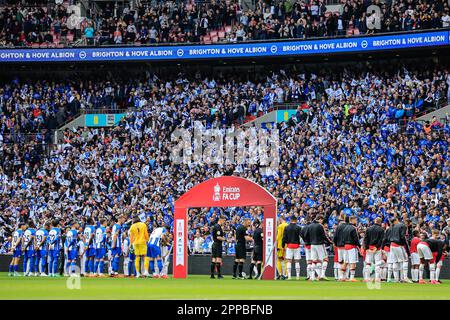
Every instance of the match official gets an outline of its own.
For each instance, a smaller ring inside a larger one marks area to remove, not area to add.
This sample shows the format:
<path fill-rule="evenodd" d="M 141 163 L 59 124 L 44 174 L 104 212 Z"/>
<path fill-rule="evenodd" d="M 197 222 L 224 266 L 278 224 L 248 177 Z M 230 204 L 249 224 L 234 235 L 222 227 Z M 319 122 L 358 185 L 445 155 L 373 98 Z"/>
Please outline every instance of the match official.
<path fill-rule="evenodd" d="M 254 245 L 252 259 L 251 264 L 249 270 L 249 279 L 252 279 L 252 272 L 254 268 L 254 266 L 256 266 L 258 274 L 255 276 L 255 280 L 262 276 L 261 272 L 262 268 L 263 252 L 263 231 L 261 227 L 260 226 L 260 221 L 256 218 L 253 223 L 254 231 L 253 235 Z"/>
<path fill-rule="evenodd" d="M 213 243 L 212 248 L 211 276 L 211 280 L 215 278 L 215 269 L 217 269 L 218 279 L 222 279 L 224 277 L 221 275 L 222 253 L 223 248 L 222 243 L 225 239 L 222 227 L 226 219 L 225 216 L 220 216 L 217 224 L 215 224 L 212 230 Z"/>
<path fill-rule="evenodd" d="M 248 218 L 246 218 L 241 225 L 237 228 L 236 233 L 236 250 L 235 261 L 233 267 L 233 279 L 244 279 L 242 273 L 246 257 L 246 241 L 251 241 L 252 237 L 247 234 L 248 229 L 252 221 Z M 237 275 L 236 276 L 237 270 L 239 270 Z"/>

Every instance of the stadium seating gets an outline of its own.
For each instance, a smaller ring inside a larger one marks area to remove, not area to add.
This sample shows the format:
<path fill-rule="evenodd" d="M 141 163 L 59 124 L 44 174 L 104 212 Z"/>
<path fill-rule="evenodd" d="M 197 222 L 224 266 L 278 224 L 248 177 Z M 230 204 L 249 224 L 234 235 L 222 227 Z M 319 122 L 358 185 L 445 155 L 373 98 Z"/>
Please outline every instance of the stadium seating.
<path fill-rule="evenodd" d="M 90 215 L 145 214 L 152 222 L 163 221 L 171 226 L 173 220 L 172 205 L 177 196 L 199 182 L 219 174 L 234 174 L 252 179 L 270 190 L 279 201 L 278 213 L 284 215 L 297 214 L 303 224 L 306 217 L 321 213 L 326 215 L 329 231 L 333 233 L 339 213 L 358 216 L 358 229 L 363 230 L 380 214 L 385 222 L 394 214 L 405 216 L 428 233 L 432 227 L 450 231 L 449 208 L 450 191 L 449 174 L 449 119 L 437 119 L 428 124 L 415 121 L 415 116 L 430 107 L 447 103 L 449 75 L 442 72 L 443 65 L 420 69 L 410 67 L 388 74 L 386 70 L 374 71 L 337 69 L 332 73 L 345 82 L 332 80 L 329 70 L 303 76 L 292 70 L 270 72 L 246 83 L 233 79 L 239 75 L 225 75 L 221 78 L 204 77 L 202 81 L 172 75 L 133 77 L 137 81 L 121 80 L 120 73 L 112 73 L 118 79 L 112 84 L 97 77 L 90 89 L 88 83 L 73 78 L 71 84 L 58 80 L 25 82 L 15 79 L 0 86 L 0 118 L 1 138 L 0 177 L 1 181 L 0 204 L 3 214 L 0 223 L 0 242 L 4 243 L 18 222 L 29 217 L 42 221 L 56 217 L 61 218 L 63 225 Z M 171 133 L 178 126 L 190 127 L 196 120 L 203 122 L 207 129 L 236 126 L 272 109 L 275 104 L 288 102 L 300 105 L 294 116 L 277 126 L 282 140 L 280 171 L 263 174 L 249 165 L 228 168 L 214 165 L 173 165 L 161 156 L 171 149 Z M 50 132 L 75 115 L 82 108 L 129 108 L 129 113 L 117 126 L 110 129 L 81 128 L 65 131 L 62 144 L 51 150 L 44 148 Z M 190 221 L 189 240 L 199 229 L 207 244 L 210 236 L 206 227 L 211 216 L 218 212 L 217 208 L 200 208 Z M 228 217 L 240 216 L 261 217 L 261 211 L 254 208 L 233 208 L 226 211 Z M 174 92 L 168 105 L 159 98 L 167 93 L 164 88 L 183 84 L 190 94 L 186 96 Z M 386 97 L 387 83 L 394 84 L 391 88 L 402 88 L 405 98 L 398 98 L 395 91 Z M 217 109 L 214 114 L 202 101 L 210 101 Z M 224 228 L 231 237 L 233 219 Z M 218 92 L 232 96 L 230 105 Z M 155 92 L 152 97 L 144 92 Z"/>
<path fill-rule="evenodd" d="M 310 31 L 310 27 L 320 21 L 311 14 L 311 3 L 302 9 L 300 0 L 295 2 L 291 12 L 278 1 L 265 1 L 258 4 L 254 10 L 242 10 L 237 0 L 228 2 L 224 1 L 191 3 L 187 4 L 180 3 L 172 7 L 171 2 L 161 1 L 155 6 L 147 2 L 132 10 L 126 6 L 123 10 L 111 10 L 108 4 L 98 3 L 103 9 L 96 13 L 95 20 L 84 16 L 76 37 L 74 35 L 75 29 L 71 29 L 66 40 L 68 45 L 75 42 L 83 35 L 86 27 L 91 24 L 95 31 L 95 40 L 92 45 L 99 44 L 98 39 L 103 38 L 102 43 L 113 44 L 148 43 L 148 36 L 151 32 L 151 26 L 144 17 L 151 14 L 161 18 L 164 12 L 168 12 L 167 21 L 167 28 L 159 24 L 155 28 L 157 42 L 173 42 L 210 43 L 235 39 L 236 27 L 242 24 L 246 40 L 256 40 L 278 38 L 300 38 L 336 36 L 339 19 L 344 27 L 342 35 L 352 36 L 367 32 L 366 17 L 362 15 L 367 9 L 368 3 L 354 0 L 348 0 L 342 3 L 339 11 L 333 11 L 340 7 L 330 6 L 330 11 L 322 0 L 318 0 L 322 28 L 317 31 Z M 34 7 L 8 6 L 0 7 L 0 12 L 4 18 L 0 20 L 0 45 L 31 46 L 35 43 L 45 43 L 42 32 L 49 32 L 54 37 L 55 25 L 62 29 L 74 27 L 67 24 L 67 20 L 71 13 L 67 13 L 67 3 L 56 5 Z M 428 2 L 422 7 L 417 0 L 409 1 L 401 0 L 391 2 L 391 8 L 386 8 L 387 4 L 382 5 L 380 20 L 381 28 L 375 32 L 407 31 L 423 29 L 448 28 L 450 24 L 448 1 L 440 0 Z M 124 37 L 120 40 L 113 37 L 112 33 L 119 26 L 106 17 L 113 12 L 117 15 L 115 21 L 129 20 L 137 31 L 136 37 Z M 238 14 L 226 19 L 227 6 L 231 6 Z M 270 8 L 271 16 L 264 17 L 264 8 Z M 195 5 L 199 13 L 193 14 L 190 8 Z M 286 34 L 280 31 L 287 26 L 291 31 Z M 17 27 L 13 24 L 17 17 L 21 17 Z M 19 38 L 20 31 L 26 32 L 24 39 Z M 249 22 L 253 20 L 259 25 L 259 29 Z M 428 21 L 424 17 L 427 13 L 433 18 Z M 31 35 L 36 29 L 40 31 L 35 36 Z M 54 38 L 54 43 L 59 44 L 59 39 Z M 138 13 L 135 20 L 134 12 Z M 207 36 L 206 40 L 201 36 Z"/>

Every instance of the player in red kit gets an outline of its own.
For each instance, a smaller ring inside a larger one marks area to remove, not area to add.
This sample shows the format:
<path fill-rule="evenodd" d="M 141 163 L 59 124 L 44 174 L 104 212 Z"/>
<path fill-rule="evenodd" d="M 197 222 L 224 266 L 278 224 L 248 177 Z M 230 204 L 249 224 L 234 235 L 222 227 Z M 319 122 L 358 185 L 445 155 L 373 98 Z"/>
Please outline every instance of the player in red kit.
<path fill-rule="evenodd" d="M 418 230 L 414 230 L 412 234 L 413 234 L 413 239 L 411 240 L 410 249 L 411 257 L 410 255 L 411 261 L 411 271 L 412 281 L 416 284 L 419 280 L 419 272 L 420 260 L 419 256 L 417 252 L 417 246 L 421 240 L 420 237 L 420 233 Z"/>
<path fill-rule="evenodd" d="M 380 283 L 381 279 L 381 267 L 383 263 L 382 258 L 382 251 L 381 249 L 383 241 L 384 235 L 384 230 L 381 226 L 382 221 L 380 217 L 377 217 L 374 222 L 374 225 L 370 226 L 366 231 L 363 241 L 364 245 L 362 249 L 364 249 L 364 259 L 365 265 L 363 273 L 365 282 L 370 281 L 370 270 L 373 268 L 375 271 L 375 281 Z"/>
<path fill-rule="evenodd" d="M 445 250 L 445 246 L 444 244 L 444 249 L 440 260 L 437 262 L 436 267 L 436 271 L 435 280 L 439 283 L 441 283 L 440 279 L 439 281 L 440 273 L 444 260 L 448 254 Z"/>
<path fill-rule="evenodd" d="M 432 238 L 426 240 L 426 235 L 424 234 L 421 235 L 421 240 L 417 246 L 418 255 L 421 261 L 419 269 L 419 283 L 423 284 L 426 283 L 423 277 L 423 272 L 426 265 L 429 265 L 430 275 L 430 284 L 440 284 L 436 279 L 436 262 L 440 260 L 443 252 L 444 245 L 442 241 L 438 240 L 439 231 L 435 229 L 432 232 Z"/>
<path fill-rule="evenodd" d="M 349 218 L 349 223 L 343 231 L 343 236 L 345 244 L 345 265 L 344 270 L 348 265 L 350 269 L 350 278 L 346 281 L 355 282 L 359 282 L 355 277 L 356 269 L 356 265 L 359 260 L 358 260 L 360 245 L 358 233 L 356 227 L 357 219 L 354 215 Z"/>

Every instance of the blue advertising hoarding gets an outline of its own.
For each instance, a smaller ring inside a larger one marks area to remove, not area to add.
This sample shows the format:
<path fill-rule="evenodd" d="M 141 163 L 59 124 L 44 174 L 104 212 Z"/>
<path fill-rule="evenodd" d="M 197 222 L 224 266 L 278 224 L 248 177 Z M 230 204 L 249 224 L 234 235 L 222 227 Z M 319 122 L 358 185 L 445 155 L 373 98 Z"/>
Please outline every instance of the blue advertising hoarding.
<path fill-rule="evenodd" d="M 117 124 L 126 114 L 122 113 L 120 114 L 87 114 L 84 116 L 85 124 L 86 127 L 102 127 L 113 126 Z"/>
<path fill-rule="evenodd" d="M 11 62 L 70 62 L 93 61 L 126 61 L 141 60 L 148 61 L 206 59 L 217 58 L 240 58 L 277 57 L 321 54 L 346 53 L 398 49 L 402 49 L 450 45 L 450 32 L 446 30 L 428 32 L 362 37 L 354 37 L 335 39 L 325 39 L 290 41 L 228 44 L 199 45 L 158 46 L 112 47 L 45 49 L 0 49 L 0 63 Z"/>

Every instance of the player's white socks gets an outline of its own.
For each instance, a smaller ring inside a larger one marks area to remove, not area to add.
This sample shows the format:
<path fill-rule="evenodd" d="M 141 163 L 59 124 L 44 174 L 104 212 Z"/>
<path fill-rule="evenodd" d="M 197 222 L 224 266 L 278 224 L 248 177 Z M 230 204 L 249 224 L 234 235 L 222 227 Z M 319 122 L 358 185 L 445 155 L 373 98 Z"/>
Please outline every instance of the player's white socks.
<path fill-rule="evenodd" d="M 338 279 L 340 280 L 344 280 L 344 275 L 345 271 L 341 269 L 339 269 L 338 272 Z"/>
<path fill-rule="evenodd" d="M 432 281 L 436 280 L 436 268 L 435 264 L 431 264 L 429 265 L 430 273 L 430 281 Z"/>
<path fill-rule="evenodd" d="M 381 267 L 378 265 L 376 265 L 375 268 L 375 281 L 380 281 L 381 279 Z"/>
<path fill-rule="evenodd" d="M 316 264 L 315 263 L 311 263 L 310 272 L 310 278 L 311 280 L 315 280 L 316 277 L 315 276 Z"/>
<path fill-rule="evenodd" d="M 325 278 L 326 276 L 326 272 L 328 264 L 328 261 L 323 261 L 322 264 L 321 278 Z"/>
<path fill-rule="evenodd" d="M 129 259 L 129 257 L 125 257 L 124 259 L 123 266 L 124 273 L 125 275 L 129 275 L 129 267 L 128 269 L 129 262 L 130 257 Z"/>
<path fill-rule="evenodd" d="M 387 273 L 387 281 L 391 281 L 392 277 L 393 269 L 393 264 L 391 263 L 388 264 Z"/>
<path fill-rule="evenodd" d="M 281 261 L 281 265 L 282 273 L 283 276 L 286 275 L 286 263 L 283 259 L 283 261 Z"/>
<path fill-rule="evenodd" d="M 335 280 L 336 280 L 340 279 L 340 270 L 341 268 L 340 263 L 334 262 L 334 274 Z"/>
<path fill-rule="evenodd" d="M 413 281 L 418 281 L 418 269 L 414 268 L 412 268 L 411 271 L 411 277 Z"/>
<path fill-rule="evenodd" d="M 308 263 L 307 266 L 307 277 L 311 279 L 313 271 L 312 267 L 313 269 L 313 267 L 311 263 Z"/>
<path fill-rule="evenodd" d="M 435 280 L 438 281 L 439 279 L 441 269 L 441 265 L 439 262 L 436 267 L 435 276 Z"/>
<path fill-rule="evenodd" d="M 407 280 L 408 278 L 408 261 L 404 261 L 402 264 L 403 271 L 402 274 L 402 278 L 400 279 L 404 280 Z"/>
<path fill-rule="evenodd" d="M 363 270 L 363 276 L 364 280 L 368 280 L 370 276 L 370 266 L 366 264 L 365 263 Z"/>
<path fill-rule="evenodd" d="M 394 263 L 393 266 L 393 270 L 394 280 L 398 282 L 399 281 L 399 277 L 400 269 L 399 263 Z"/>
<path fill-rule="evenodd" d="M 161 273 L 163 274 L 161 275 L 166 275 L 168 274 L 168 270 L 170 262 L 168 258 L 166 259 L 164 259 L 164 261 L 163 268 Z"/>
<path fill-rule="evenodd" d="M 418 271 L 419 280 L 423 280 L 424 265 L 422 264 L 420 264 L 419 267 Z"/>
<path fill-rule="evenodd" d="M 350 279 L 354 279 L 355 277 L 356 270 L 354 269 L 350 269 Z"/>
<path fill-rule="evenodd" d="M 322 273 L 322 264 L 319 262 L 315 264 L 315 271 L 317 275 L 317 278 L 320 278 Z"/>
<path fill-rule="evenodd" d="M 289 280 L 291 277 L 291 272 L 292 266 L 291 262 L 287 262 L 287 266 L 286 264 L 287 270 L 287 274 Z"/>
<path fill-rule="evenodd" d="M 299 278 L 300 276 L 300 264 L 299 262 L 295 262 L 296 277 Z"/>

